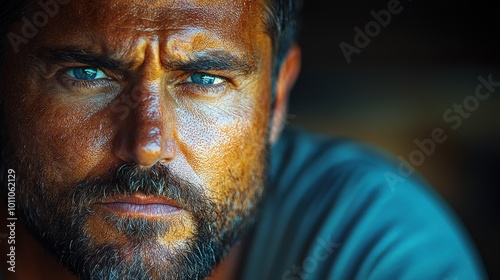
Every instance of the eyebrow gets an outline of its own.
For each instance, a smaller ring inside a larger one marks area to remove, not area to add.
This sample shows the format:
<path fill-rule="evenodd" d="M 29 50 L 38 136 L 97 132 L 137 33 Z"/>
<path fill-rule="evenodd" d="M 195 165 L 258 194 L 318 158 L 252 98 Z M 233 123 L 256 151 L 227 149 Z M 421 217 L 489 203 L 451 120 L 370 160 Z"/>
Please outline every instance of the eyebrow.
<path fill-rule="evenodd" d="M 51 48 L 40 48 L 35 51 L 35 54 L 31 56 L 47 64 L 56 64 L 64 62 L 71 62 L 80 63 L 88 65 L 97 67 L 97 66 L 105 68 L 112 70 L 116 70 L 127 69 L 133 64 L 111 58 L 108 54 L 97 54 L 91 51 L 75 48 L 49 49 Z"/>
<path fill-rule="evenodd" d="M 176 60 L 170 60 L 165 63 L 167 67 L 173 70 L 194 71 L 225 71 L 223 70 L 238 72 L 247 75 L 253 73 L 257 68 L 254 62 L 256 60 L 249 56 L 238 57 L 227 51 L 215 50 L 209 50 L 196 53 L 188 58 L 186 61 Z"/>
<path fill-rule="evenodd" d="M 189 72 L 198 71 L 230 71 L 237 72 L 248 75 L 254 72 L 258 67 L 252 62 L 256 60 L 251 56 L 238 57 L 227 51 L 221 50 L 208 50 L 194 53 L 186 60 L 167 59 L 163 64 L 170 70 L 180 70 Z M 60 49 L 40 48 L 32 56 L 36 59 L 48 64 L 58 64 L 64 62 L 71 62 L 80 63 L 96 67 L 101 67 L 112 70 L 125 70 L 131 68 L 134 63 L 122 61 L 112 58 L 108 55 L 97 54 L 92 51 L 75 48 L 64 48 Z"/>

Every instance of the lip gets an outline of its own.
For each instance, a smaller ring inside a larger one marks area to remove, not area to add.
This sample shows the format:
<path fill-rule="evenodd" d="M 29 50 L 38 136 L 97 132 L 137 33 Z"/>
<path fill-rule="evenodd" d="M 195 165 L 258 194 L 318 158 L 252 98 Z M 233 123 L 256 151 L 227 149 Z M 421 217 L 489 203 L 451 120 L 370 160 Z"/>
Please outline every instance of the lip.
<path fill-rule="evenodd" d="M 109 211 L 123 215 L 137 217 L 160 217 L 177 213 L 181 210 L 181 207 L 173 201 L 163 197 L 150 197 L 142 195 L 135 195 L 133 196 L 121 197 L 113 198 L 97 204 L 97 205 L 102 207 Z"/>

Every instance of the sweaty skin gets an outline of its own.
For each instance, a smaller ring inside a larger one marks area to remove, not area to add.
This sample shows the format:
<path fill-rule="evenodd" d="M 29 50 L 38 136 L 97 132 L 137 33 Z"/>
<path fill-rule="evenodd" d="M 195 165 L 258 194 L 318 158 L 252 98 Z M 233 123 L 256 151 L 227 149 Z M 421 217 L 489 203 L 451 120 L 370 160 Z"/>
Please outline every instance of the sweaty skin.
<path fill-rule="evenodd" d="M 204 194 L 218 206 L 230 199 L 234 208 L 250 209 L 261 185 L 255 185 L 255 174 L 265 177 L 262 161 L 267 146 L 277 139 L 286 105 L 286 95 L 298 73 L 298 50 L 294 49 L 292 58 L 287 60 L 278 80 L 275 107 L 271 108 L 271 70 L 273 61 L 271 39 L 265 30 L 261 5 L 258 1 L 214 1 L 172 0 L 166 1 L 74 0 L 65 5 L 17 54 L 8 49 L 3 76 L 5 87 L 4 97 L 7 131 L 15 152 L 26 161 L 31 169 L 43 175 L 48 187 L 56 193 L 70 189 L 79 181 L 100 176 L 125 163 L 134 163 L 146 169 L 160 162 L 167 165 L 174 174 L 183 180 L 202 186 Z M 8 273 L 3 265 L 5 279 L 74 279 L 19 223 L 17 228 L 16 273 Z M 175 227 L 173 233 L 161 237 L 158 243 L 182 247 L 183 241 L 195 234 L 190 213 L 181 209 L 158 219 Z M 112 241 L 127 243 L 127 238 L 103 221 L 105 213 L 111 210 L 92 206 L 97 213 L 85 223 L 86 233 L 93 237 L 92 241 L 104 243 Z M 235 271 L 241 251 L 235 246 L 229 257 L 213 272 L 216 279 L 230 278 Z M 75 69 L 97 68 L 93 81 L 75 78 Z M 205 73 L 213 84 L 203 85 L 195 82 L 195 73 Z M 155 219 L 142 213 L 124 213 L 128 217 L 138 216 Z M 18 176 L 34 176 L 27 170 L 17 170 Z M 20 32 L 22 22 L 11 26 L 11 31 Z M 2 242 L 2 253 L 7 251 L 7 244 Z M 224 213 L 230 220 L 233 213 Z"/>

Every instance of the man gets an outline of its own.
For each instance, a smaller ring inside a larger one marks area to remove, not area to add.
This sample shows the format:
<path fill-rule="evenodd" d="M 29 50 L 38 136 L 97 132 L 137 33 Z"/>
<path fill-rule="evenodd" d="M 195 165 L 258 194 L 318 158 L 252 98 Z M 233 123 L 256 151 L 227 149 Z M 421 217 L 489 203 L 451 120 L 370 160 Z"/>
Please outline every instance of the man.
<path fill-rule="evenodd" d="M 327 139 L 288 129 L 281 133 L 288 93 L 297 76 L 300 66 L 300 50 L 294 45 L 300 1 L 247 0 L 243 1 L 165 0 L 107 1 L 87 0 L 8 1 L 3 21 L 2 108 L 2 186 L 4 193 L 3 220 L 15 223 L 8 242 L 2 242 L 3 272 L 6 279 L 183 279 L 428 279 L 475 279 L 483 277 L 481 268 L 461 229 L 438 201 L 415 180 L 408 178 L 396 192 L 389 189 L 385 174 L 397 171 L 376 153 L 354 143 Z"/>

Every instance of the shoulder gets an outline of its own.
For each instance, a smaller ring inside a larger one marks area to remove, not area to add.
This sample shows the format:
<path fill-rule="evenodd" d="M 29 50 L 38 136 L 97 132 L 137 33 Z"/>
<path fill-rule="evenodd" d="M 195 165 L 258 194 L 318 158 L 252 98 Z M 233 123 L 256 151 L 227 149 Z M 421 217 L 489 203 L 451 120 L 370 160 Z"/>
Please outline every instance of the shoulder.
<path fill-rule="evenodd" d="M 264 208 L 261 221 L 257 227 L 255 239 L 261 241 L 269 263 L 261 268 L 272 279 L 362 279 L 413 278 L 446 279 L 476 279 L 482 277 L 480 265 L 462 227 L 443 201 L 426 186 L 425 182 L 416 176 L 405 177 L 398 173 L 397 164 L 392 158 L 369 146 L 350 140 L 329 138 L 294 129 L 286 131 L 271 152 L 270 193 Z"/>

